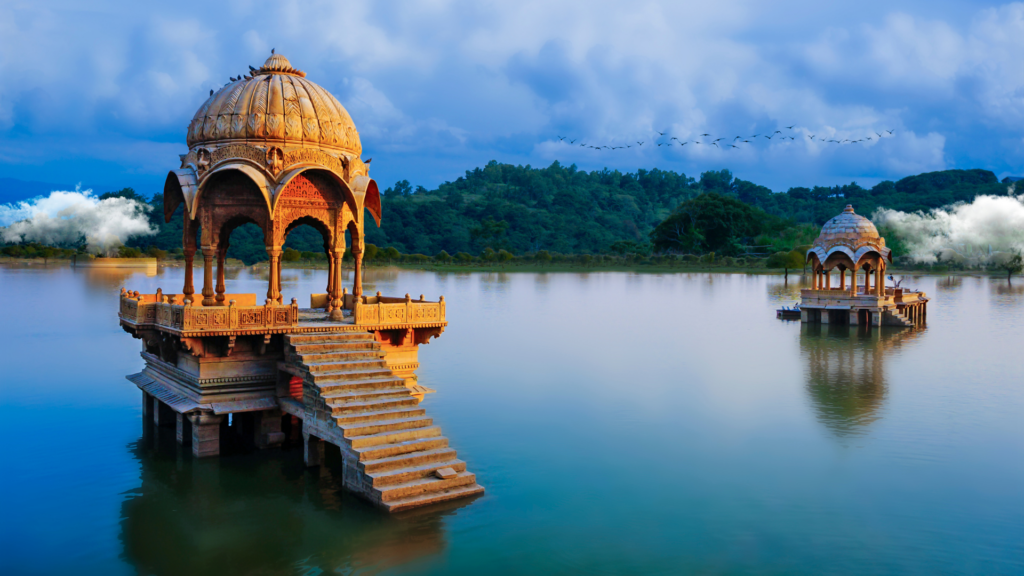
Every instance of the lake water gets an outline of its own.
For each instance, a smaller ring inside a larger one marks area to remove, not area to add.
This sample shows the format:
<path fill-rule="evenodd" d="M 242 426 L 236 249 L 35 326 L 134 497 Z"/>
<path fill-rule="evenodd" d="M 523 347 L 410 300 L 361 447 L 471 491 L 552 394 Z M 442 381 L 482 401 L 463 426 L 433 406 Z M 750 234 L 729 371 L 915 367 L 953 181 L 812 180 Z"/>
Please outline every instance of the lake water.
<path fill-rule="evenodd" d="M 465 506 L 392 517 L 348 495 L 328 470 L 304 469 L 300 448 L 233 454 L 197 462 L 164 430 L 143 432 L 140 391 L 123 377 L 141 369 L 140 343 L 121 330 L 116 318 L 118 288 L 180 290 L 182 269 L 170 268 L 152 276 L 35 266 L 0 268 L 4 326 L 0 334 L 3 521 L 0 525 L 0 573 L 5 574 L 675 574 L 848 574 L 1024 574 L 1024 284 L 978 278 L 909 278 L 903 283 L 932 295 L 926 330 L 809 327 L 775 319 L 774 308 L 798 299 L 798 277 L 693 274 L 442 274 L 370 270 L 367 291 L 447 297 L 449 328 L 421 350 L 420 383 L 438 390 L 423 403 L 488 492 Z M 327 284 L 325 271 L 285 271 L 283 294 L 304 300 Z M 228 291 L 265 293 L 265 280 L 245 270 L 229 273 Z"/>

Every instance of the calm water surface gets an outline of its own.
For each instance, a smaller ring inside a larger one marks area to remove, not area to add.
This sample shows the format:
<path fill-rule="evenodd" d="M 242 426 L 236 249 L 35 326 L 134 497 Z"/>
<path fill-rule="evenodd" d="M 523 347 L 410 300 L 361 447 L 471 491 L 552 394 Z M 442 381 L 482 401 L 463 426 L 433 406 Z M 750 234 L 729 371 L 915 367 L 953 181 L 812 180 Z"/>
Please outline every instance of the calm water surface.
<path fill-rule="evenodd" d="M 123 377 L 141 369 L 140 345 L 116 324 L 118 288 L 179 290 L 183 271 L 171 268 L 152 276 L 40 267 L 0 268 L 2 390 L 0 432 L 5 450 L 0 485 L 6 500 L 0 530 L 0 574 L 540 574 L 789 574 L 1024 573 L 1024 285 L 977 278 L 912 278 L 906 282 L 933 295 L 927 330 L 911 331 L 814 328 L 775 320 L 773 309 L 796 300 L 800 284 L 774 276 L 590 274 L 446 274 L 371 271 L 369 291 L 447 297 L 450 326 L 442 337 L 421 349 L 420 382 L 437 390 L 424 404 L 488 492 L 467 506 L 389 517 L 341 491 L 328 470 L 305 470 L 299 448 L 250 454 L 238 449 L 218 460 L 194 461 L 165 430 L 143 431 L 140 391 Z M 283 293 L 304 300 L 327 283 L 324 271 L 286 271 Z M 244 270 L 229 274 L 228 291 L 265 293 L 265 280 Z"/>

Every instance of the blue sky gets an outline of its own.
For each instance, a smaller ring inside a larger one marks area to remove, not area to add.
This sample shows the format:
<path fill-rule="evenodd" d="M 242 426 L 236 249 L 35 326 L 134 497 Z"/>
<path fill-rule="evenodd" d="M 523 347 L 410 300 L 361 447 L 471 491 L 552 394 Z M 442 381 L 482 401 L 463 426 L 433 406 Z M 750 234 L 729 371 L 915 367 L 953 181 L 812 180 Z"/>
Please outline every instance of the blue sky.
<path fill-rule="evenodd" d="M 0 0 L 0 176 L 105 189 L 129 185 L 148 195 L 160 190 L 165 175 L 185 150 L 185 127 L 210 90 L 265 60 L 272 47 L 338 97 L 352 115 L 381 188 L 401 179 L 431 187 L 491 160 L 545 166 L 556 160 L 589 169 L 663 168 L 698 176 L 702 171 L 729 168 L 740 177 L 783 190 L 791 186 L 876 181 L 947 168 L 987 168 L 1001 176 L 1024 175 L 1024 4 L 973 2 L 667 1 L 555 1 L 551 0 L 383 2 L 306 1 L 148 2 L 28 2 Z M 769 132 L 791 124 L 796 141 L 765 141 L 726 151 L 707 146 L 653 147 L 657 130 L 691 142 L 705 132 L 723 138 Z M 808 135 L 856 139 L 891 128 L 893 136 L 841 147 L 810 142 Z M 611 146 L 644 141 L 643 147 L 600 152 L 559 142 L 558 135 Z"/>

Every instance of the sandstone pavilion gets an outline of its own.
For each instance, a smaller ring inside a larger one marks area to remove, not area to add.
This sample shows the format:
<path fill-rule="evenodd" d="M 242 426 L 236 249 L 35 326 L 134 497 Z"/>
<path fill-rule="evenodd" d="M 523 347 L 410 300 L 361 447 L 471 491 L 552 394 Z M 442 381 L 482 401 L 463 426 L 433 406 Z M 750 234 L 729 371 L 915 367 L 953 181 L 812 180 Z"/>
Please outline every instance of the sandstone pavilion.
<path fill-rule="evenodd" d="M 806 260 L 813 268 L 813 287 L 801 291 L 801 318 L 802 322 L 879 326 L 883 325 L 909 327 L 922 325 L 926 319 L 928 297 L 923 293 L 885 285 L 885 271 L 892 258 L 890 250 L 874 225 L 869 219 L 855 213 L 852 206 L 847 205 L 843 212 L 827 222 L 806 254 Z M 834 278 L 833 271 L 838 271 L 838 278 Z"/>
<path fill-rule="evenodd" d="M 379 226 L 382 200 L 362 153 L 359 135 L 349 114 L 331 93 L 311 81 L 278 53 L 252 74 L 236 78 L 209 96 L 187 128 L 188 153 L 180 156 L 180 167 L 169 173 L 164 186 L 164 217 L 168 221 L 183 207 L 184 284 L 179 292 L 147 294 L 121 289 L 119 317 L 122 327 L 141 342 L 145 369 L 127 378 L 143 391 L 144 419 L 160 427 L 176 427 L 177 439 L 197 457 L 218 456 L 224 437 L 230 433 L 261 449 L 302 441 L 307 466 L 320 466 L 326 449 L 339 454 L 343 486 L 382 508 L 393 512 L 481 494 L 484 490 L 419 403 L 427 390 L 416 384 L 417 347 L 440 335 L 446 327 L 444 298 L 365 296 L 362 286 L 365 219 L 370 215 Z M 301 295 L 308 308 L 281 293 L 281 248 L 290 232 L 302 224 L 320 231 L 329 266 L 324 293 Z M 251 222 L 262 230 L 270 266 L 266 296 L 229 292 L 225 282 L 225 257 L 232 229 Z M 342 285 L 342 259 L 347 247 L 354 258 L 351 292 Z M 193 261 L 199 253 L 203 283 L 197 295 L 193 282 Z"/>

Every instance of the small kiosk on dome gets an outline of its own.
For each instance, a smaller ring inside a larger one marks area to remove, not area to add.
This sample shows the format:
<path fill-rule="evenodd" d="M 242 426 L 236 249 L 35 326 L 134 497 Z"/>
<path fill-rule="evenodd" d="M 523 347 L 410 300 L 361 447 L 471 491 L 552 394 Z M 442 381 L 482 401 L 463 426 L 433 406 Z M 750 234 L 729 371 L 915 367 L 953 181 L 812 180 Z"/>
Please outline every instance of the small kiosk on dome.
<path fill-rule="evenodd" d="M 869 219 L 855 213 L 852 205 L 847 205 L 842 213 L 828 221 L 806 255 L 806 259 L 813 269 L 813 288 L 801 290 L 801 322 L 880 326 L 912 327 L 921 325 L 926 321 L 928 297 L 924 293 L 893 286 L 885 286 L 885 270 L 892 259 L 890 250 L 874 225 Z M 838 278 L 833 277 L 833 270 L 838 271 Z"/>
<path fill-rule="evenodd" d="M 326 444 L 340 450 L 344 486 L 382 508 L 395 511 L 476 495 L 484 491 L 418 403 L 429 390 L 417 385 L 418 347 L 441 335 L 446 326 L 444 296 L 436 299 L 363 295 L 362 266 L 366 214 L 381 222 L 381 198 L 362 153 L 358 131 L 346 110 L 327 90 L 310 81 L 282 55 L 274 54 L 260 67 L 212 92 L 187 128 L 188 152 L 168 175 L 163 192 L 166 221 L 183 205 L 184 283 L 179 293 L 142 294 L 122 288 L 119 315 L 121 327 L 141 341 L 145 369 L 127 378 L 142 390 L 144 419 L 158 426 L 176 427 L 178 443 L 190 446 L 195 457 L 218 456 L 223 435 L 232 434 L 261 449 L 301 441 L 307 466 L 321 466 Z M 299 308 L 299 296 L 286 299 L 281 290 L 281 254 L 287 234 L 303 223 L 321 232 L 329 266 L 324 293 L 300 295 L 310 308 Z M 262 229 L 269 261 L 267 295 L 229 293 L 225 281 L 225 260 L 231 231 L 248 222 Z M 348 247 L 355 258 L 352 291 L 342 287 L 342 259 Z M 198 298 L 193 282 L 193 260 L 198 250 L 202 259 L 202 286 Z"/>

